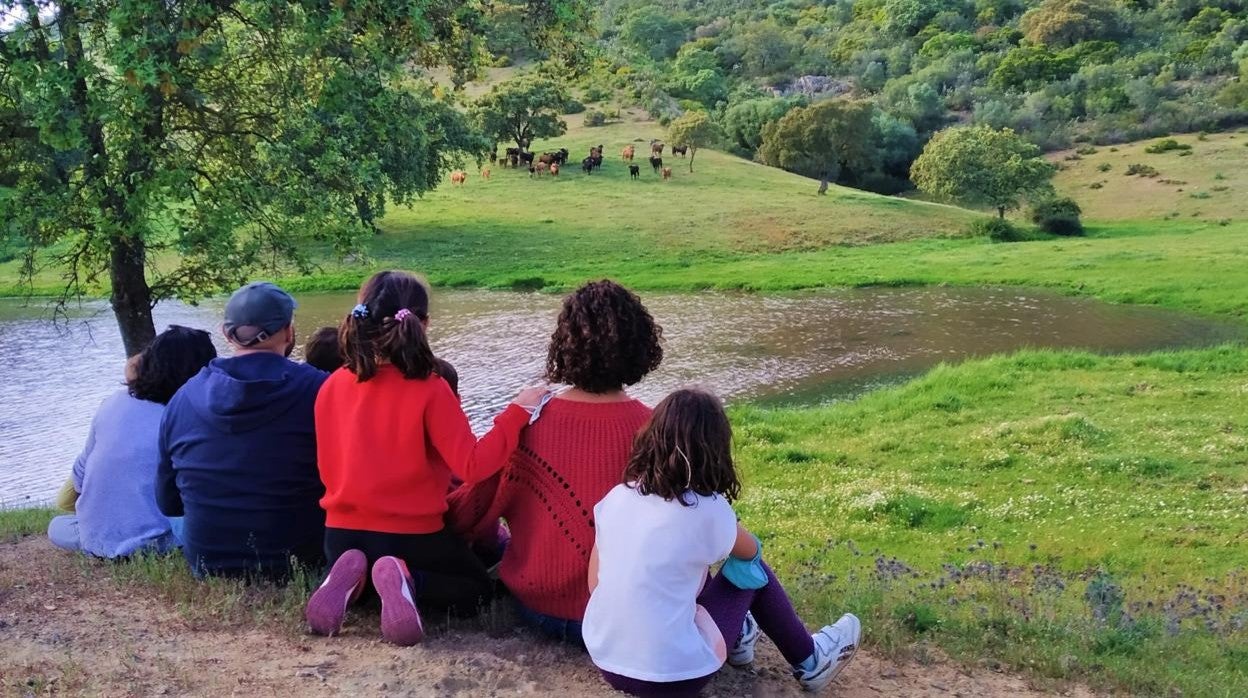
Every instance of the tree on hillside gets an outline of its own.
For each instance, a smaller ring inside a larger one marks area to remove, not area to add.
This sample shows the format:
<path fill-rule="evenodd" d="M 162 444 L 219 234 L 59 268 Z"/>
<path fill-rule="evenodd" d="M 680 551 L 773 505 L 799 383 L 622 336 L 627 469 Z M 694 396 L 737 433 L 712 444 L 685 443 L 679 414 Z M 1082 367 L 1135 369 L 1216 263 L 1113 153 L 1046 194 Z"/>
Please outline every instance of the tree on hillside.
<path fill-rule="evenodd" d="M 952 127 L 936 134 L 928 143 L 911 167 L 911 178 L 921 190 L 939 199 L 971 206 L 988 206 L 994 208 L 1003 220 L 1006 210 L 1018 207 L 1023 200 L 1052 192 L 1051 180 L 1056 169 L 1041 156 L 1039 148 L 1023 139 L 1009 129 L 995 130 L 985 126 Z"/>
<path fill-rule="evenodd" d="M 725 111 L 722 120 L 726 135 L 734 145 L 751 155 L 758 149 L 762 142 L 762 130 L 767 123 L 778 120 L 792 109 L 806 104 L 806 99 L 802 97 L 776 98 L 772 97 L 758 97 L 734 103 Z"/>
<path fill-rule="evenodd" d="M 1035 44 L 1059 47 L 1067 47 L 1088 39 L 1109 39 L 1119 34 L 1119 19 L 1117 9 L 1111 0 L 1046 0 L 1037 7 L 1024 14 L 1020 21 L 1020 27 L 1027 39 Z"/>
<path fill-rule="evenodd" d="M 460 79 L 471 71 L 479 50 L 480 5 L 456 0 L 419 0 L 409 3 L 240 0 L 27 0 L 2 4 L 6 23 L 0 31 L 0 129 L 15 189 L 0 202 L 3 243 L 23 249 L 27 280 L 51 266 L 64 276 L 64 300 L 106 285 L 127 353 L 137 353 L 154 335 L 151 307 L 164 298 L 194 299 L 239 285 L 259 268 L 275 273 L 311 270 L 306 244 L 319 240 L 341 253 L 356 249 L 388 202 L 405 204 L 434 187 L 458 153 L 480 147 L 460 114 L 412 79 L 411 66 L 448 65 Z M 559 36 L 581 29 L 581 0 L 534 0 L 527 5 L 531 29 L 544 47 L 559 49 Z"/>
<path fill-rule="evenodd" d="M 693 173 L 693 162 L 698 148 L 709 146 L 719 141 L 722 136 L 719 128 L 704 111 L 690 111 L 675 119 L 670 125 L 668 131 L 668 139 L 671 144 L 687 146 L 689 150 L 689 172 Z"/>
<path fill-rule="evenodd" d="M 794 109 L 777 121 L 764 126 L 758 158 L 765 163 L 821 180 L 820 193 L 826 191 L 828 182 L 837 179 L 844 171 L 861 172 L 872 166 L 875 155 L 873 114 L 875 107 L 865 102 L 838 100 L 826 100 Z"/>
<path fill-rule="evenodd" d="M 569 94 L 563 85 L 551 79 L 534 75 L 528 75 L 495 85 L 490 92 L 477 100 L 472 109 L 472 113 L 482 132 L 494 142 L 515 142 L 521 150 L 527 150 L 533 139 L 556 137 L 566 132 L 567 124 L 559 118 L 569 100 Z"/>
<path fill-rule="evenodd" d="M 688 28 L 687 24 L 663 8 L 655 6 L 644 6 L 632 13 L 624 23 L 621 32 L 621 38 L 629 44 L 648 55 L 656 61 L 671 58 L 686 40 Z"/>

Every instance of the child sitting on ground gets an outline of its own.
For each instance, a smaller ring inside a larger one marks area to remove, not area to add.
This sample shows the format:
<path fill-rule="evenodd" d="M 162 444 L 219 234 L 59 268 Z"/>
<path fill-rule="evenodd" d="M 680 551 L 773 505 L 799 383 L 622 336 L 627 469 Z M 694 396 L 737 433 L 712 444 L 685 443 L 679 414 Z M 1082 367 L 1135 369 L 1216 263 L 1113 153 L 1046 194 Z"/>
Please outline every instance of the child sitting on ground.
<path fill-rule="evenodd" d="M 785 591 L 761 557 L 761 542 L 737 522 L 730 501 L 738 495 L 739 483 L 731 457 L 731 427 L 717 397 L 703 391 L 680 390 L 662 400 L 637 440 L 622 484 L 616 486 L 594 508 L 597 540 L 591 556 L 588 580 L 592 593 L 584 618 L 583 635 L 590 656 L 612 688 L 637 696 L 696 696 L 726 660 L 735 666 L 751 663 L 760 630 L 773 640 L 804 689 L 817 692 L 831 682 L 852 658 L 860 639 L 860 623 L 850 613 L 811 636 L 795 613 Z M 708 567 L 727 558 L 719 573 L 708 580 Z"/>
<path fill-rule="evenodd" d="M 304 348 L 304 355 L 306 363 L 325 372 L 332 373 L 342 366 L 344 362 L 340 349 L 338 328 L 330 326 L 318 328 L 308 339 Z M 454 394 L 458 397 L 458 375 L 453 366 L 445 360 L 435 357 L 435 372 L 447 382 Z"/>
<path fill-rule="evenodd" d="M 451 476 L 472 484 L 493 475 L 508 460 L 545 389 L 527 388 L 495 419 L 494 427 L 478 442 L 448 382 L 440 375 L 425 334 L 429 294 L 419 279 L 405 272 L 389 271 L 376 274 L 359 290 L 358 303 L 343 321 L 339 334 L 346 370 L 335 371 L 322 387 L 315 404 L 318 466 L 326 491 L 321 503 L 326 512 L 325 553 L 332 566 L 321 587 L 310 597 L 305 615 L 313 632 L 330 636 L 340 631 L 347 605 L 364 591 L 370 564 L 372 585 L 381 601 L 382 638 L 399 645 L 412 645 L 424 637 L 418 604 L 464 613 L 477 611 L 490 596 L 492 585 L 485 568 L 460 538 L 442 526 Z"/>

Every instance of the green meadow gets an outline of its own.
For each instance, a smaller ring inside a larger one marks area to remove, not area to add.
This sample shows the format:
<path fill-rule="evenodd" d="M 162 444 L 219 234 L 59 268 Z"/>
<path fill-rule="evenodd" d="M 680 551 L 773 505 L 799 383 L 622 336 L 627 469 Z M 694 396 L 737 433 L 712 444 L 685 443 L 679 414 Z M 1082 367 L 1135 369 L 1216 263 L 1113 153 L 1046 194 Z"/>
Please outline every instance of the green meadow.
<path fill-rule="evenodd" d="M 971 665 L 1025 670 L 1041 682 L 1081 681 L 1097 689 L 1155 695 L 1248 695 L 1248 347 L 1235 345 L 1203 350 L 1106 357 L 1083 353 L 1031 351 L 940 367 L 907 384 L 838 404 L 814 407 L 734 406 L 737 454 L 746 482 L 738 513 L 764 537 L 766 551 L 812 623 L 849 610 L 861 614 L 872 647 L 921 659 L 946 654 Z M 567 146 L 574 160 L 557 179 L 493 166 L 488 182 L 471 166 L 465 187 L 442 186 L 412 207 L 391 209 L 364 257 L 347 261 L 322 254 L 320 274 L 284 280 L 295 290 L 350 289 L 375 268 L 396 266 L 420 271 L 435 285 L 561 291 L 593 277 L 615 277 L 640 291 L 724 289 L 765 292 L 844 286 L 944 284 L 1036 286 L 1117 302 L 1155 305 L 1241 321 L 1248 312 L 1248 222 L 1243 203 L 1243 134 L 1179 139 L 1194 146 L 1194 156 L 1143 154 L 1144 142 L 1065 161 L 1057 185 L 1085 206 L 1089 235 L 998 245 L 962 234 L 977 212 L 834 187 L 821 198 L 815 182 L 716 152 L 699 151 L 691 174 L 686 160 L 664 156 L 675 177 L 664 183 L 643 158 L 657 125 L 631 122 L 598 129 L 578 129 L 537 149 Z M 117 579 L 173 597 L 186 594 L 178 560 L 152 562 Z M 1188 185 L 1141 184 L 1118 171 L 1127 162 L 1152 162 L 1164 177 L 1194 182 L 1209 198 L 1193 198 Z M 39 531 L 48 511 L 0 512 L 0 535 L 8 538 Z M 608 155 L 603 170 L 586 177 L 575 163 L 600 142 Z M 617 154 L 625 144 L 637 144 L 642 177 L 633 182 Z M 0 293 L 20 291 L 15 261 L 0 265 Z M 40 276 L 35 291 L 56 289 L 55 277 Z"/>

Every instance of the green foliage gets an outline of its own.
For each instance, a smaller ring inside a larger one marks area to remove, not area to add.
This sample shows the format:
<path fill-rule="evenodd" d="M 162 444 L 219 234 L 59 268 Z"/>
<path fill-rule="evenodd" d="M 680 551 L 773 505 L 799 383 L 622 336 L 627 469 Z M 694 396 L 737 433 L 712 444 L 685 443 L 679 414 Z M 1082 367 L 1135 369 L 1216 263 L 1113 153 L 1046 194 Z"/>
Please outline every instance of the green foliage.
<path fill-rule="evenodd" d="M 586 127 L 598 127 L 605 126 L 607 122 L 607 118 L 605 113 L 599 110 L 590 110 L 585 113 L 583 122 Z"/>
<path fill-rule="evenodd" d="M 1157 142 L 1145 148 L 1145 152 L 1151 154 L 1160 154 L 1175 151 L 1190 151 L 1193 147 L 1189 144 L 1182 144 L 1172 138 L 1168 138 Z"/>
<path fill-rule="evenodd" d="M 1124 176 L 1139 176 L 1149 178 L 1157 177 L 1160 173 L 1157 169 L 1151 166 L 1137 163 L 1131 163 L 1124 172 Z"/>
<path fill-rule="evenodd" d="M 1031 220 L 1042 230 L 1051 234 L 1065 236 L 1076 236 L 1083 235 L 1084 231 L 1080 216 L 1082 211 L 1077 202 L 1068 197 L 1054 197 L 1033 203 L 1031 213 Z"/>
<path fill-rule="evenodd" d="M 668 139 L 671 144 L 681 146 L 687 146 L 689 150 L 689 171 L 693 173 L 693 162 L 698 149 L 714 145 L 722 139 L 722 132 L 705 111 L 689 111 L 671 122 L 668 128 Z"/>
<path fill-rule="evenodd" d="M 978 218 L 971 222 L 967 229 L 967 236 L 978 238 L 987 238 L 995 242 L 1013 242 L 1024 241 L 1026 237 L 1022 230 L 1006 219 L 997 217 Z"/>
<path fill-rule="evenodd" d="M 567 89 L 563 84 L 552 79 L 535 75 L 526 75 L 497 85 L 473 104 L 471 113 L 481 132 L 495 142 L 515 142 L 519 148 L 528 148 L 535 139 L 559 136 L 566 132 L 567 125 L 559 116 L 565 109 L 570 99 Z"/>
<path fill-rule="evenodd" d="M 912 179 L 921 190 L 939 199 L 958 202 L 972 206 L 988 206 L 996 209 L 1002 219 L 1006 210 L 1017 207 L 1023 199 L 1050 191 L 1055 168 L 1041 157 L 1039 150 L 1009 129 L 997 130 L 981 126 L 950 128 L 935 135 L 911 168 Z"/>
<path fill-rule="evenodd" d="M 658 7 L 648 5 L 642 7 L 630 15 L 622 27 L 621 38 L 635 48 L 656 61 L 674 56 L 686 39 L 687 25 L 678 18 Z"/>
<path fill-rule="evenodd" d="M 868 103 L 842 100 L 825 100 L 806 107 L 795 108 L 779 120 L 764 126 L 758 156 L 762 162 L 808 176 L 829 179 L 836 179 L 843 170 L 864 171 L 873 165 L 876 151 L 873 136 L 876 130 L 873 121 L 874 107 Z"/>
<path fill-rule="evenodd" d="M 451 163 L 484 149 L 459 112 L 439 99 L 415 71 L 446 65 L 457 83 L 471 75 L 484 51 L 478 30 L 483 6 L 464 2 L 354 3 L 332 7 L 320 2 L 105 0 L 91 3 L 26 3 L 42 10 L 32 15 L 6 4 L 6 20 L 14 23 L 0 38 L 0 121 L 4 135 L 0 165 L 16 174 L 14 193 L 3 201 L 6 239 L 21 239 L 30 259 L 48 262 L 63 273 L 67 296 L 107 277 L 127 353 L 134 353 L 154 335 L 151 306 L 166 297 L 194 300 L 238 284 L 261 267 L 272 273 L 311 268 L 306 249 L 316 241 L 343 253 L 357 250 L 391 202 L 406 204 L 435 187 Z M 561 38 L 585 25 L 581 0 L 536 0 L 523 6 L 522 22 L 539 47 L 562 57 L 572 45 Z"/>
<path fill-rule="evenodd" d="M 1027 39 L 1035 44 L 1061 47 L 1073 45 L 1085 40 L 1111 37 L 1117 34 L 1119 25 L 1117 9 L 1110 0 L 1045 0 L 1040 5 L 1024 14 L 1020 22 L 1020 27 Z"/>
<path fill-rule="evenodd" d="M 722 124 L 726 136 L 732 144 L 748 155 L 752 155 L 762 145 L 762 130 L 767 123 L 778 120 L 795 107 L 804 106 L 806 102 L 803 98 L 754 98 L 733 103 L 724 113 Z"/>

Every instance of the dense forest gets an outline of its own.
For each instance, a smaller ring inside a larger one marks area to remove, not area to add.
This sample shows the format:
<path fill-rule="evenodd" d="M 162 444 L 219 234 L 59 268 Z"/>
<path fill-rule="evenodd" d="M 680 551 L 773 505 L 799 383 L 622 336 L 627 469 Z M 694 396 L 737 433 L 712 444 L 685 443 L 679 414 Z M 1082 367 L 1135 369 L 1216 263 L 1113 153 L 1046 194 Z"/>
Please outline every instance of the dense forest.
<path fill-rule="evenodd" d="M 639 106 L 664 123 L 687 110 L 707 110 L 724 131 L 730 148 L 748 158 L 760 148 L 763 126 L 796 106 L 831 97 L 866 99 L 874 105 L 878 159 L 868 171 L 840 173 L 843 181 L 882 192 L 905 189 L 907 168 L 933 133 L 949 125 L 971 123 L 1015 130 L 1045 150 L 1060 149 L 1082 142 L 1113 143 L 1177 132 L 1214 131 L 1248 122 L 1248 0 L 781 0 L 608 0 L 597 5 L 597 36 L 586 39 L 587 68 L 575 85 L 594 111 L 611 111 L 609 105 Z M 510 23 L 506 6 L 497 7 L 487 43 L 500 64 L 534 58 Z"/>

